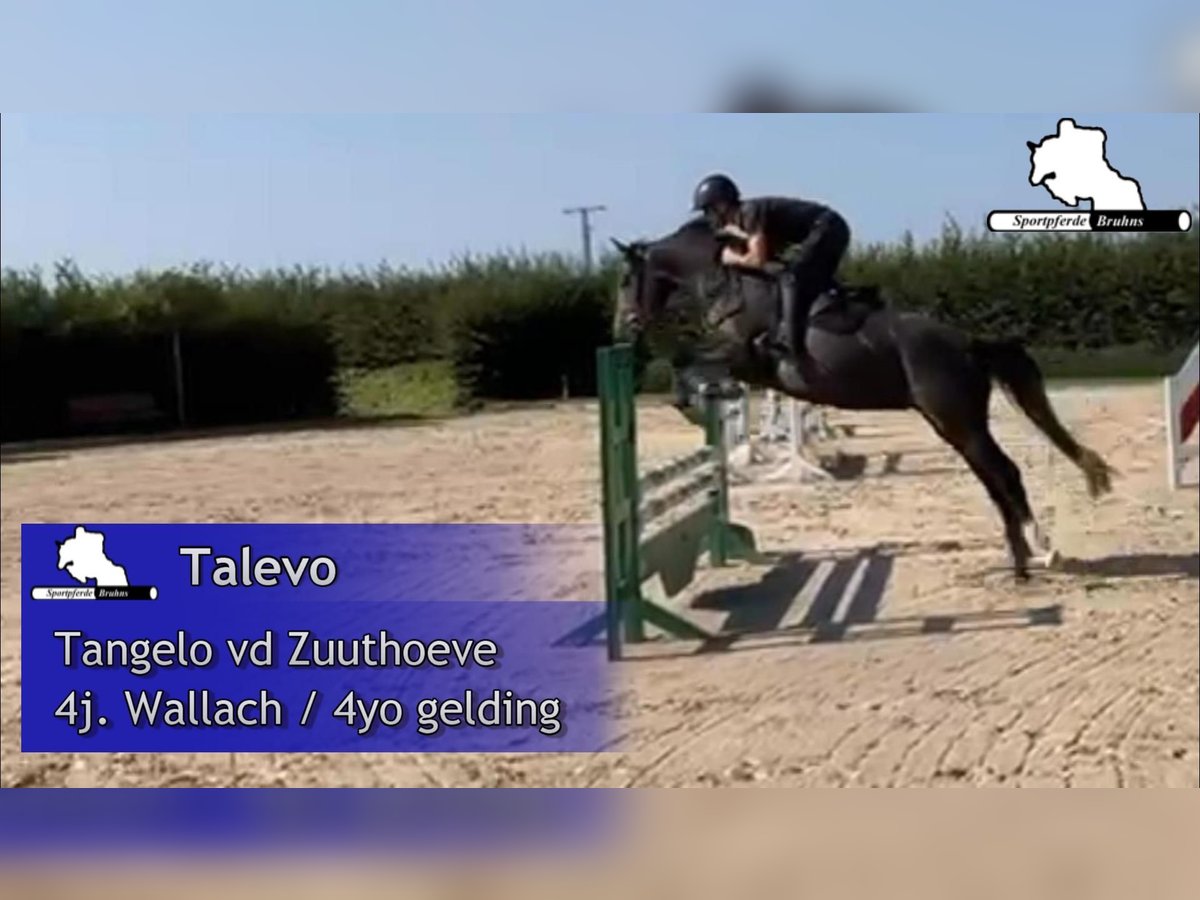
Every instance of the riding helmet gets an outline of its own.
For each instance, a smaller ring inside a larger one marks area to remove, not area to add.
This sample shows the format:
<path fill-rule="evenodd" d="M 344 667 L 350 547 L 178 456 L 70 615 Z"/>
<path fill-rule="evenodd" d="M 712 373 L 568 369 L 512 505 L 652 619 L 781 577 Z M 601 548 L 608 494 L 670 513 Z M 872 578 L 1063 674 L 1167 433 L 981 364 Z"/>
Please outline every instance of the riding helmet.
<path fill-rule="evenodd" d="M 699 211 L 705 211 L 717 205 L 735 205 L 740 202 L 740 191 L 731 178 L 722 174 L 714 174 L 703 179 L 696 187 L 693 197 L 693 209 Z"/>

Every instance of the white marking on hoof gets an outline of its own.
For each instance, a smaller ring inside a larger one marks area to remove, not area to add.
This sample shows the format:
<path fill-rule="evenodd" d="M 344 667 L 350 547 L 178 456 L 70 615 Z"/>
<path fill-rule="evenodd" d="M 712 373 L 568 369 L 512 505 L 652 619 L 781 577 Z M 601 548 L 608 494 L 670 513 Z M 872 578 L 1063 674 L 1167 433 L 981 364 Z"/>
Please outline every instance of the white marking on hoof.
<path fill-rule="evenodd" d="M 1058 563 L 1061 557 L 1059 553 L 1052 545 L 1050 541 L 1042 531 L 1036 521 L 1031 520 L 1024 528 L 1025 538 L 1032 552 L 1030 562 L 1040 567 L 1051 568 Z"/>

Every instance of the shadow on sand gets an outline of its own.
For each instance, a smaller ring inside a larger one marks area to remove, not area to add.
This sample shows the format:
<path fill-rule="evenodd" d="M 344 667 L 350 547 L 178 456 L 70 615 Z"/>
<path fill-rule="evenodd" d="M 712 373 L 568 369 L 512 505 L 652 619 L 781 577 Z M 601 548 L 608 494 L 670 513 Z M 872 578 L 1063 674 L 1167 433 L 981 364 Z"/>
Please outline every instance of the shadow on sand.
<path fill-rule="evenodd" d="M 713 637 L 700 643 L 651 640 L 624 658 L 632 661 L 709 653 L 759 649 L 797 644 L 879 640 L 1061 625 L 1062 605 L 971 610 L 949 610 L 914 616 L 880 617 L 879 612 L 897 557 L 931 553 L 951 542 L 911 543 L 813 555 L 796 553 L 764 554 L 767 569 L 756 582 L 698 592 L 683 613 L 701 614 L 725 613 Z"/>
<path fill-rule="evenodd" d="M 1175 554 L 1150 553 L 1141 554 L 1113 555 L 1090 560 L 1063 558 L 1055 567 L 1055 571 L 1070 575 L 1084 575 L 1111 578 L 1131 578 L 1176 576 L 1182 578 L 1200 578 L 1200 554 L 1195 553 Z"/>
<path fill-rule="evenodd" d="M 989 630 L 1023 628 L 1062 624 L 1062 606 L 1006 608 L 981 611 L 946 611 L 917 616 L 879 617 L 879 611 L 897 556 L 906 555 L 902 548 L 886 549 L 875 547 L 833 557 L 782 554 L 774 557 L 770 568 L 758 582 L 729 589 L 715 590 L 699 594 L 690 606 L 694 609 L 723 610 L 728 614 L 717 636 L 700 647 L 698 652 L 726 651 L 747 637 L 769 635 L 809 643 L 888 639 Z M 798 620 L 792 611 L 798 604 L 802 612 Z M 909 548 L 920 552 L 921 546 Z"/>
<path fill-rule="evenodd" d="M 68 452 L 138 445 L 207 440 L 218 438 L 238 438 L 312 431 L 330 432 L 394 427 L 398 425 L 417 425 L 437 422 L 446 417 L 399 414 L 386 416 L 349 418 L 327 418 L 155 431 L 131 431 L 108 434 L 84 435 L 5 444 L 0 447 L 0 466 L 65 458 Z"/>
<path fill-rule="evenodd" d="M 836 481 L 858 481 L 865 478 L 876 479 L 902 477 L 924 477 L 954 475 L 969 475 L 969 470 L 963 465 L 937 463 L 920 468 L 900 469 L 900 464 L 906 455 L 912 456 L 917 454 L 894 451 L 881 454 L 866 454 L 838 450 L 832 453 L 816 453 L 821 467 Z M 871 465 L 877 457 L 880 461 L 876 468 Z"/>
<path fill-rule="evenodd" d="M 7 466 L 25 463 L 58 461 L 67 457 L 65 453 L 38 451 L 27 451 L 23 452 L 6 452 L 0 453 L 0 465 Z"/>

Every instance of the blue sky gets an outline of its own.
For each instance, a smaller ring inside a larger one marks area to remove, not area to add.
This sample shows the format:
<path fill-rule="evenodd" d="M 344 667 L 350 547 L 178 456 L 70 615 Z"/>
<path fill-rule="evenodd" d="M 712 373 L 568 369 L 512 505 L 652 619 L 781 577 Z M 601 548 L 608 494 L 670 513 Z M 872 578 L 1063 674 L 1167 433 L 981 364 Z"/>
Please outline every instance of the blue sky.
<path fill-rule="evenodd" d="M 1064 105 L 1108 111 L 1138 111 L 1164 99 L 1164 51 L 1172 37 L 1200 22 L 1193 0 L 1148 0 L 1120 3 L 1091 0 L 906 0 L 902 3 L 876 0 L 588 0 L 207 0 L 191 3 L 0 0 L 0 108 L 9 111 L 395 112 L 696 111 L 707 109 L 728 79 L 749 67 L 765 67 L 815 90 L 857 90 L 944 111 L 1054 111 Z"/>
<path fill-rule="evenodd" d="M 560 213 L 564 205 L 605 202 L 610 210 L 597 221 L 600 237 L 655 234 L 678 223 L 694 180 L 712 169 L 728 169 L 752 192 L 797 193 L 843 208 L 859 236 L 887 240 L 909 227 L 920 237 L 936 232 L 946 212 L 979 223 L 988 208 L 1044 199 L 1024 185 L 1024 141 L 1050 131 L 1060 114 L 1109 127 L 1115 165 L 1141 179 L 1147 196 L 1172 205 L 1196 203 L 1197 120 L 1123 114 L 1165 105 L 1164 61 L 1170 37 L 1200 26 L 1200 15 L 1182 0 L 1098 4 L 1093 0 L 908 0 L 904 3 L 693 0 L 506 0 L 207 0 L 197 3 L 0 0 L 0 109 L 4 110 L 0 180 L 0 263 L 18 266 L 72 256 L 88 269 L 118 271 L 204 259 L 250 265 L 397 263 L 420 265 L 469 249 L 576 250 L 578 224 Z M 847 97 L 965 113 L 957 116 L 858 117 L 716 117 L 696 113 L 714 107 L 740 75 L 765 73 L 816 98 Z"/>
<path fill-rule="evenodd" d="M 948 213 L 969 227 L 981 226 L 991 208 L 1061 208 L 1043 191 L 1029 186 L 1027 141 L 1055 131 L 1058 114 L 769 115 L 540 114 L 124 115 L 75 114 L 4 115 L 0 189 L 0 258 L 5 266 L 46 265 L 68 256 L 88 271 L 121 272 L 204 260 L 255 267 L 302 264 L 350 267 L 381 262 L 422 267 L 462 253 L 512 249 L 579 251 L 578 221 L 561 213 L 564 206 L 604 202 L 610 210 L 597 219 L 597 238 L 653 236 L 676 226 L 686 216 L 693 182 L 711 170 L 728 171 L 751 193 L 784 193 L 820 199 L 843 211 L 861 240 L 890 240 L 910 228 L 920 239 L 936 233 Z M 1188 207 L 1200 201 L 1200 118 L 1192 114 L 1109 114 L 1071 110 L 1079 124 L 1106 127 L 1109 159 L 1122 173 L 1138 179 L 1150 207 Z"/>

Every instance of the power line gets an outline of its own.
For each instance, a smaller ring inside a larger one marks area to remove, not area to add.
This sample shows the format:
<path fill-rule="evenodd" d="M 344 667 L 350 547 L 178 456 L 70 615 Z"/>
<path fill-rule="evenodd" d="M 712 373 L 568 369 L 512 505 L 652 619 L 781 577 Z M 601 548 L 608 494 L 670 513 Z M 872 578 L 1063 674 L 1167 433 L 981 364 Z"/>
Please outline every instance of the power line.
<path fill-rule="evenodd" d="M 581 232 L 583 256 L 585 270 L 590 271 L 592 267 L 592 236 L 591 213 L 607 211 L 603 204 L 568 208 L 562 211 L 567 215 L 579 215 L 581 223 Z"/>

